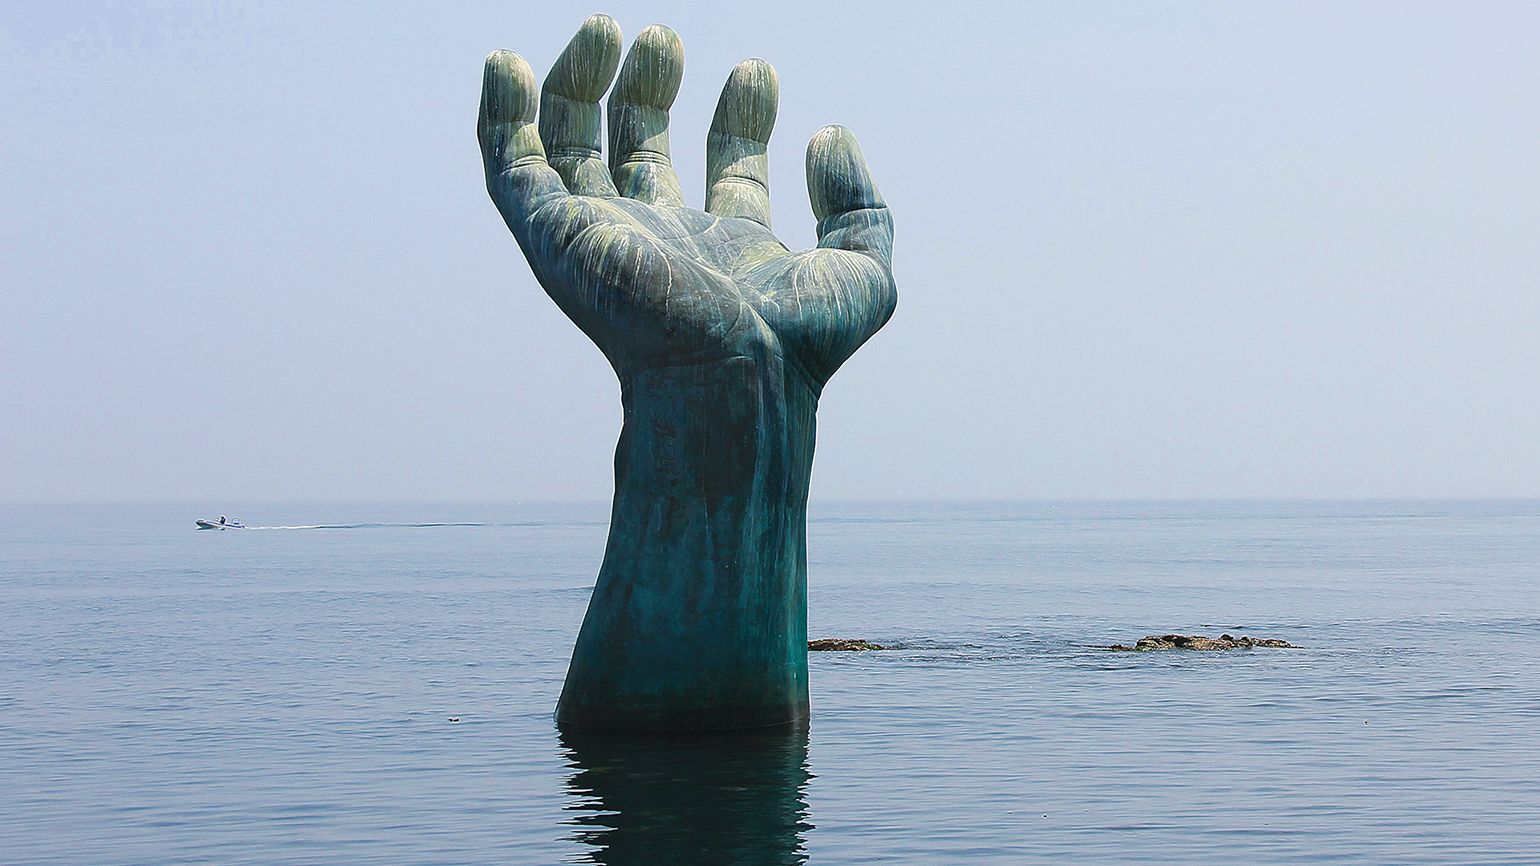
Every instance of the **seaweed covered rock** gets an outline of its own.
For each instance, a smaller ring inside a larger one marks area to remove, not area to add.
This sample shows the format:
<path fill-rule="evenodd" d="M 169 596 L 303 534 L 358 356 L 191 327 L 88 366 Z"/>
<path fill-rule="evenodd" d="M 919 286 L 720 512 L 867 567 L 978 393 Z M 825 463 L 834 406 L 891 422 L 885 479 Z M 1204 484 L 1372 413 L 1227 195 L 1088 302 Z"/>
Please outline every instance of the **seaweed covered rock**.
<path fill-rule="evenodd" d="M 1244 636 L 1236 637 L 1226 633 L 1214 639 L 1203 635 L 1185 635 L 1175 634 L 1153 635 L 1141 638 L 1132 646 L 1117 644 L 1112 645 L 1106 648 L 1113 651 L 1143 651 L 1177 649 L 1204 651 L 1261 648 L 1298 648 L 1285 640 Z"/>
<path fill-rule="evenodd" d="M 810 640 L 808 644 L 809 651 L 869 651 L 886 649 L 888 648 L 865 640 L 853 639 L 826 638 Z"/>

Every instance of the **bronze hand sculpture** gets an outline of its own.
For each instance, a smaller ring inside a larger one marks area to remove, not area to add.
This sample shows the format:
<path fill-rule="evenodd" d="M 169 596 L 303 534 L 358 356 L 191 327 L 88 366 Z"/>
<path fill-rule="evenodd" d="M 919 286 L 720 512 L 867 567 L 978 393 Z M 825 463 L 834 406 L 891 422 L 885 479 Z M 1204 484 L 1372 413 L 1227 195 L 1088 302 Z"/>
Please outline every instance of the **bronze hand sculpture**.
<path fill-rule="evenodd" d="M 597 14 L 586 21 L 538 90 L 530 66 L 518 55 L 500 50 L 487 57 L 478 130 L 489 192 L 544 290 L 608 358 L 620 380 L 624 420 L 615 458 L 616 487 L 606 556 L 575 648 L 556 716 L 563 725 L 667 730 L 754 727 L 792 722 L 807 715 L 805 515 L 819 395 L 834 371 L 890 318 L 897 300 L 890 265 L 892 221 L 852 134 L 839 126 L 822 128 L 809 143 L 805 170 L 820 243 L 813 250 L 791 253 L 770 231 L 767 148 L 777 109 L 777 75 L 763 60 L 744 60 L 729 75 L 709 130 L 706 210 L 687 208 L 670 160 L 668 115 L 684 72 L 682 43 L 670 29 L 654 25 L 641 32 L 621 65 L 621 34 L 613 19 Z M 602 159 L 600 103 L 620 67 L 608 104 L 609 164 Z"/>

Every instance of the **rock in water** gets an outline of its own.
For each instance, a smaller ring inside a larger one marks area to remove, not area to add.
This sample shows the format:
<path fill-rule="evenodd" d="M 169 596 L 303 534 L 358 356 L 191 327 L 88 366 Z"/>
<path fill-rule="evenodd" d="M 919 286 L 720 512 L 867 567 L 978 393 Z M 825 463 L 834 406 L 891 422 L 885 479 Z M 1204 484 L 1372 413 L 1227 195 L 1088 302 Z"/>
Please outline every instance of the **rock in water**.
<path fill-rule="evenodd" d="M 1140 651 L 1174 649 L 1198 650 L 1199 651 L 1260 648 L 1298 648 L 1292 644 L 1282 639 L 1253 638 L 1248 636 L 1234 637 L 1229 634 L 1223 634 L 1216 639 L 1201 635 L 1164 634 L 1147 636 L 1139 639 L 1134 646 L 1115 644 L 1105 648 L 1114 651 Z"/>
<path fill-rule="evenodd" d="M 826 638 L 824 639 L 810 640 L 808 644 L 809 651 L 860 651 L 883 650 L 888 648 L 883 646 L 863 640 L 855 639 L 842 639 Z"/>

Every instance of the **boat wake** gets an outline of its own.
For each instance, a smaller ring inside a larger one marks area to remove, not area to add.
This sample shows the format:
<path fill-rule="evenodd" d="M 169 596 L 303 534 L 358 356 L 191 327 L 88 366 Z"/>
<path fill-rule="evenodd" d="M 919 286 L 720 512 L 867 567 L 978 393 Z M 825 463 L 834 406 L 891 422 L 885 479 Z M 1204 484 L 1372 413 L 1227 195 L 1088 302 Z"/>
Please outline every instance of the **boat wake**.
<path fill-rule="evenodd" d="M 397 528 L 475 527 L 483 527 L 489 524 L 462 522 L 432 522 L 428 523 L 366 523 L 269 526 L 245 526 L 245 530 L 339 530 L 362 529 Z"/>

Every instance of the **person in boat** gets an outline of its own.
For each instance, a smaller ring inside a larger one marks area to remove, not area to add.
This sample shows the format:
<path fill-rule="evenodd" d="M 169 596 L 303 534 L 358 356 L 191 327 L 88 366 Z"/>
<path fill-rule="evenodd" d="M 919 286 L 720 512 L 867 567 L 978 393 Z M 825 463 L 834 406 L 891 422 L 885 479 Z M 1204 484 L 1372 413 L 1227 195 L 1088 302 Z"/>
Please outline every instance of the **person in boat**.
<path fill-rule="evenodd" d="M 225 516 L 221 515 L 218 520 L 219 524 L 224 525 L 227 521 Z"/>

